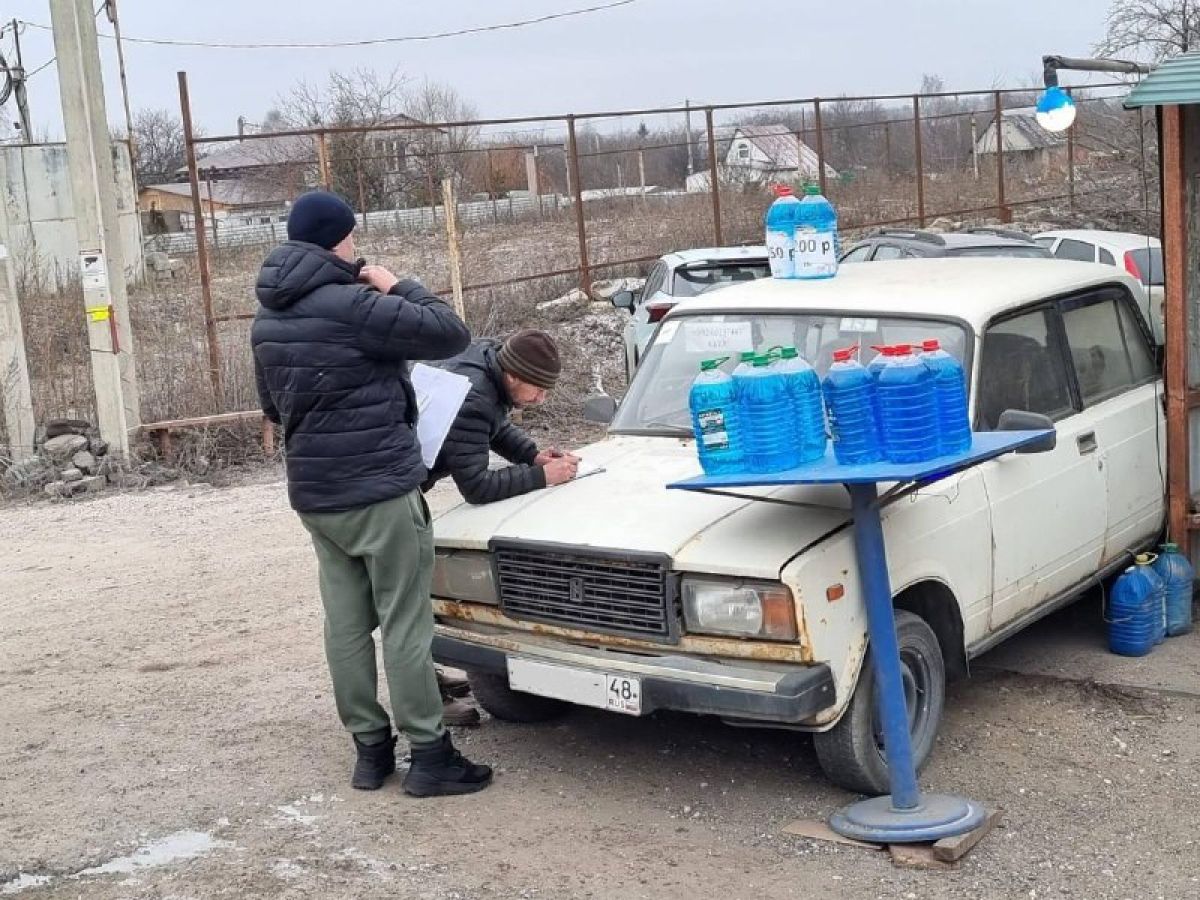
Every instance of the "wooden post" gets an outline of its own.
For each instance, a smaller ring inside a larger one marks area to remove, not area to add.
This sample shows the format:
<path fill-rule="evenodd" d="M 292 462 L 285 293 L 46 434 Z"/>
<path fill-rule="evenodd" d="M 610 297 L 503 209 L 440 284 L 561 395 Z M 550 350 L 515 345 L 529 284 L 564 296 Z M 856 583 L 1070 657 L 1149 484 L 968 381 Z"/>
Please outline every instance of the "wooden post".
<path fill-rule="evenodd" d="M 317 134 L 317 148 L 319 175 L 322 186 L 327 191 L 331 190 L 332 182 L 329 155 L 328 140 L 326 132 L 322 131 Z"/>
<path fill-rule="evenodd" d="M 219 236 L 214 197 L 212 172 L 211 169 L 206 172 L 206 183 L 208 198 L 209 212 L 209 216 L 213 237 L 213 247 L 215 255 L 219 256 L 220 252 L 219 241 Z"/>
<path fill-rule="evenodd" d="M 201 200 L 187 78 L 186 72 L 178 72 L 178 78 L 187 167 L 192 198 L 197 257 L 200 278 L 202 303 L 206 331 L 210 381 L 216 411 L 220 411 L 224 401 L 220 357 L 220 350 L 212 299 L 211 280 L 203 211 Z"/>
<path fill-rule="evenodd" d="M 1165 278 L 1165 372 L 1167 411 L 1167 456 L 1169 537 L 1183 548 L 1189 548 L 1188 531 L 1190 498 L 1188 396 L 1187 250 L 1186 175 L 1184 165 L 1184 141 L 1182 108 L 1176 104 L 1162 107 L 1162 139 L 1163 243 Z"/>
<path fill-rule="evenodd" d="M 814 119 L 816 150 L 818 161 L 818 180 L 822 194 L 827 196 L 827 184 L 825 158 L 825 149 L 821 110 L 821 99 L 814 99 Z"/>
<path fill-rule="evenodd" d="M 1011 216 L 1007 207 L 1005 179 L 1005 149 L 1003 115 L 1003 101 L 1001 91 L 995 91 L 994 96 L 996 164 L 997 168 L 997 196 L 998 216 L 1003 223 L 1011 222 Z"/>
<path fill-rule="evenodd" d="M 457 226 L 457 209 L 452 177 L 447 177 L 442 180 L 442 198 L 445 215 L 444 216 L 448 244 L 449 264 L 453 293 L 453 303 L 455 311 L 461 320 L 466 321 L 464 300 L 460 242 Z"/>
<path fill-rule="evenodd" d="M 493 222 L 498 224 L 499 220 L 498 205 L 494 183 L 493 162 L 491 148 L 485 150 L 486 156 L 486 186 L 491 201 L 493 216 Z"/>
<path fill-rule="evenodd" d="M 709 167 L 715 246 L 721 246 L 723 242 L 720 195 L 719 170 L 716 155 L 715 133 L 712 107 L 706 107 L 705 113 Z"/>
<path fill-rule="evenodd" d="M 580 175 L 579 158 L 575 116 L 567 115 L 569 170 L 573 184 L 575 213 L 580 261 L 580 286 L 584 293 L 590 295 L 591 275 L 582 196 L 582 183 Z"/>
<path fill-rule="evenodd" d="M 918 223 L 919 227 L 923 228 L 926 224 L 925 207 L 923 145 L 920 110 L 920 95 L 914 94 L 912 99 L 914 123 L 914 152 L 916 176 L 917 209 Z"/>
<path fill-rule="evenodd" d="M 1068 180 L 1068 196 L 1069 208 L 1072 213 L 1076 210 L 1076 186 L 1075 163 L 1075 122 L 1066 131 L 1067 170 Z"/>

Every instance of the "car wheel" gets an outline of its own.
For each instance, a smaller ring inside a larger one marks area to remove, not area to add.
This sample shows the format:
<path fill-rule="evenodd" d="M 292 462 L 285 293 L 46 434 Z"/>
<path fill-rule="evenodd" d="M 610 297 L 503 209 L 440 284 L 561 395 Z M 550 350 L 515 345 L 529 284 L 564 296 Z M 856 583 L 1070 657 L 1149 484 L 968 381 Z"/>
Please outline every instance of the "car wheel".
<path fill-rule="evenodd" d="M 546 721 L 564 715 L 571 705 L 563 701 L 538 696 L 512 690 L 505 675 L 472 671 L 468 675 L 472 693 L 479 705 L 492 716 L 503 721 L 518 723 L 534 723 Z"/>
<path fill-rule="evenodd" d="M 871 795 L 888 794 L 890 790 L 887 765 L 883 750 L 882 731 L 875 704 L 876 683 L 871 652 L 868 648 L 851 704 L 833 729 L 814 735 L 815 749 L 823 771 L 832 782 L 848 790 Z M 895 619 L 914 762 L 918 773 L 930 757 L 941 721 L 945 698 L 945 664 L 937 637 L 928 624 L 914 613 L 897 609 Z"/>

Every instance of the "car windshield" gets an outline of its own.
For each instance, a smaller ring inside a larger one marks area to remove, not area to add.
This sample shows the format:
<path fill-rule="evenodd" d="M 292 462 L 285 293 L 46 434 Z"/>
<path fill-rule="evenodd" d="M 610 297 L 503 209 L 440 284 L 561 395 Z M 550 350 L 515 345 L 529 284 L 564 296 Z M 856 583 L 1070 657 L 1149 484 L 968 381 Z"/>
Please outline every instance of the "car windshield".
<path fill-rule="evenodd" d="M 1127 254 L 1135 264 L 1143 284 L 1149 286 L 1163 286 L 1165 282 L 1162 250 L 1158 247 L 1150 247 L 1131 251 Z"/>
<path fill-rule="evenodd" d="M 1036 245 L 996 245 L 992 246 L 980 246 L 960 248 L 948 250 L 946 255 L 957 257 L 999 257 L 1022 258 L 1050 258 L 1052 255 L 1047 248 Z"/>
<path fill-rule="evenodd" d="M 822 313 L 690 315 L 666 320 L 657 333 L 613 422 L 613 432 L 691 435 L 688 393 L 703 360 L 726 357 L 722 370 L 732 372 L 742 351 L 794 345 L 822 376 L 827 372 L 835 349 L 856 345 L 867 362 L 875 355 L 871 347 L 885 344 L 912 343 L 933 339 L 967 366 L 968 333 L 962 324 L 943 320 Z"/>
<path fill-rule="evenodd" d="M 681 299 L 696 296 L 714 287 L 764 278 L 770 274 L 769 265 L 766 260 L 748 261 L 693 265 L 679 268 L 675 271 L 671 294 Z"/>

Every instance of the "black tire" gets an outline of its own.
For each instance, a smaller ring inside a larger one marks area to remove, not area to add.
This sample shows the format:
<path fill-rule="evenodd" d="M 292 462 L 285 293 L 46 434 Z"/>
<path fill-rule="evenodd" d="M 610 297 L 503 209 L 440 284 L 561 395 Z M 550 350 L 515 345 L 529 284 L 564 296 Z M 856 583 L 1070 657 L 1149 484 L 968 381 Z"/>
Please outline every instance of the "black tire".
<path fill-rule="evenodd" d="M 879 736 L 875 705 L 875 679 L 870 649 L 868 649 L 853 697 L 847 710 L 833 729 L 814 735 L 814 745 L 822 769 L 832 782 L 848 790 L 873 795 L 890 793 L 888 770 Z M 941 648 L 934 632 L 922 618 L 908 611 L 896 610 L 895 617 L 908 710 L 914 762 L 919 773 L 930 757 L 941 721 L 945 698 L 945 666 Z"/>
<path fill-rule="evenodd" d="M 468 676 L 473 696 L 481 707 L 491 715 L 500 720 L 517 723 L 535 723 L 547 721 L 565 714 L 571 705 L 563 701 L 511 690 L 506 675 L 469 671 Z"/>

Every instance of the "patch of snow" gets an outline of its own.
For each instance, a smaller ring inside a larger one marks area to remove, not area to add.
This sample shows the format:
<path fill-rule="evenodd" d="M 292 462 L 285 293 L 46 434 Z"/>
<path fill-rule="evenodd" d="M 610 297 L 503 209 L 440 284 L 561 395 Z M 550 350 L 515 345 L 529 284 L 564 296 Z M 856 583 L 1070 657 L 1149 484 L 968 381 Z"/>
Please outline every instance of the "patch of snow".
<path fill-rule="evenodd" d="M 143 868 L 158 867 L 204 855 L 215 849 L 232 846 L 230 842 L 215 839 L 210 833 L 187 830 L 182 830 L 168 835 L 139 848 L 131 855 L 114 859 L 102 865 L 85 869 L 71 877 L 76 878 L 107 874 L 128 874 Z"/>
<path fill-rule="evenodd" d="M 52 877 L 48 875 L 34 875 L 26 873 L 18 873 L 17 877 L 0 885 L 0 895 L 14 895 L 25 890 L 46 885 L 52 881 Z"/>

